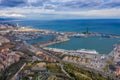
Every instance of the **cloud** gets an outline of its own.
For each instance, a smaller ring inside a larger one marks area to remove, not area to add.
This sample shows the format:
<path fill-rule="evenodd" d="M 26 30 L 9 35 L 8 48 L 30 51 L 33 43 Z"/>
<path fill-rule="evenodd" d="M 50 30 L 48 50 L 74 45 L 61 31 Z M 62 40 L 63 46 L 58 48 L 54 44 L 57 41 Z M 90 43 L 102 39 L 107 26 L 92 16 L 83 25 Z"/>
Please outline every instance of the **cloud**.
<path fill-rule="evenodd" d="M 0 11 L 1 15 L 3 13 L 11 14 L 15 13 L 13 14 L 20 14 L 20 15 L 16 17 L 25 17 L 31 19 L 36 19 L 34 18 L 39 19 L 51 19 L 55 18 L 57 19 L 62 18 L 66 19 L 65 18 L 67 19 L 71 17 L 72 18 L 120 18 L 120 9 L 112 8 L 113 9 L 108 9 L 92 10 L 88 10 L 72 11 L 73 10 L 69 11 L 57 11 L 53 9 L 44 9 L 36 7 L 25 7 L 21 8 L 7 8 Z"/>
<path fill-rule="evenodd" d="M 28 3 L 36 3 L 38 1 L 36 0 L 28 0 Z"/>
<path fill-rule="evenodd" d="M 2 13 L 1 15 L 0 13 L 0 17 L 5 17 L 16 18 L 20 18 L 23 17 L 21 18 L 26 17 L 24 15 L 20 14 L 12 14 Z"/>
<path fill-rule="evenodd" d="M 47 17 L 51 19 L 50 17 L 55 18 L 69 18 L 71 15 L 71 18 L 101 18 L 120 18 L 120 0 L 1 0 L 0 6 L 0 10 L 1 16 L 16 17 L 14 16 L 18 17 L 35 18 L 41 18 L 41 19 L 45 17 L 46 19 Z"/>
<path fill-rule="evenodd" d="M 58 9 L 62 10 L 69 9 L 73 9 L 73 8 L 78 10 L 85 9 L 92 9 L 111 8 L 120 7 L 120 0 L 106 0 L 108 1 L 104 0 L 1 0 L 1 4 L 0 6 L 4 6 L 11 7 L 21 6 L 23 7 L 28 6 L 41 7 L 46 9 L 51 8 L 49 9 L 54 8 L 56 10 L 60 10 Z"/>
<path fill-rule="evenodd" d="M 19 6 L 25 4 L 26 4 L 27 0 L 1 0 L 1 4 L 0 5 L 6 7 L 4 6 L 9 7 L 14 7 Z"/>
<path fill-rule="evenodd" d="M 80 0 L 76 1 L 70 1 L 60 5 L 62 6 L 69 9 L 74 9 L 78 10 L 85 9 L 94 9 L 99 7 L 97 6 L 100 6 L 102 2 L 102 0 L 86 0 L 88 1 L 84 0 Z"/>
<path fill-rule="evenodd" d="M 109 17 L 107 18 L 115 17 L 119 17 L 120 19 L 120 15 L 118 14 L 120 14 L 120 10 L 116 9 L 106 9 L 102 10 L 93 10 L 83 11 L 71 12 L 73 11 L 69 12 L 63 12 L 63 14 L 69 14 L 82 16 L 89 17 L 100 17 L 98 18 L 103 17 Z M 118 13 L 115 13 L 116 12 Z"/>

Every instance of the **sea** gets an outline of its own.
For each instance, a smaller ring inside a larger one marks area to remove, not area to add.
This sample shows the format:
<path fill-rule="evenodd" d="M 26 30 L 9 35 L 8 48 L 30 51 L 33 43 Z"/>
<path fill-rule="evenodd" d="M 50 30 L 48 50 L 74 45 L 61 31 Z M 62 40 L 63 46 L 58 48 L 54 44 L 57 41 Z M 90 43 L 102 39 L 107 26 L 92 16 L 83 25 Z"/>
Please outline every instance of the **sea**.
<path fill-rule="evenodd" d="M 120 19 L 84 19 L 80 20 L 55 20 L 49 21 L 51 20 L 46 21 L 38 20 L 30 20 L 18 21 L 19 25 L 32 27 L 35 28 L 49 30 L 63 32 L 85 32 L 87 27 L 88 29 L 88 31 L 91 32 L 97 32 L 107 34 L 113 34 L 120 35 Z M 120 44 L 120 39 L 118 38 L 119 39 L 109 38 L 94 37 L 82 38 L 78 38 L 72 37 L 71 36 L 70 41 L 65 42 L 61 43 L 48 46 L 48 47 L 64 49 L 68 50 L 72 50 L 85 49 L 95 50 L 101 54 L 106 54 L 110 53 L 113 49 L 114 48 L 114 44 Z M 35 39 L 37 40 L 33 40 L 28 43 L 32 43 L 31 44 L 38 42 L 40 42 L 43 40 L 39 39 Z M 49 39 L 48 37 L 47 39 Z"/>

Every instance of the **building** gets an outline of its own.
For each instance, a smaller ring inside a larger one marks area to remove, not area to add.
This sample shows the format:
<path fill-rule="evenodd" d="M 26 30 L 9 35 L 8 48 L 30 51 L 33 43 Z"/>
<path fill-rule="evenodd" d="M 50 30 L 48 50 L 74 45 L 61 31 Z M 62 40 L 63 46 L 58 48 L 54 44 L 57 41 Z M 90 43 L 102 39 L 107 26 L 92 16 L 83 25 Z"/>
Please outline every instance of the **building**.
<path fill-rule="evenodd" d="M 2 64 L 0 64 L 0 72 L 4 70 L 4 65 Z"/>
<path fill-rule="evenodd" d="M 118 67 L 117 67 L 114 73 L 116 74 L 114 75 L 118 75 L 116 76 L 120 75 L 120 66 Z"/>
<path fill-rule="evenodd" d="M 33 66 L 32 70 L 37 71 L 46 71 L 46 63 L 45 62 L 41 62 L 39 63 L 38 63 L 34 66 Z"/>

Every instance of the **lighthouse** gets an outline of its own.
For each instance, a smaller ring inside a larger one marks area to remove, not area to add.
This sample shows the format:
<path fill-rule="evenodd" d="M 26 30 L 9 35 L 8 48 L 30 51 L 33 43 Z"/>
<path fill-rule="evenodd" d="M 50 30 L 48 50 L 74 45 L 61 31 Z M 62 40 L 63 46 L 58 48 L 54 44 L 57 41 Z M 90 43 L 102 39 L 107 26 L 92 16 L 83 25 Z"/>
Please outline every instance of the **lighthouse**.
<path fill-rule="evenodd" d="M 16 23 L 16 27 L 19 27 L 19 25 L 20 24 Z"/>

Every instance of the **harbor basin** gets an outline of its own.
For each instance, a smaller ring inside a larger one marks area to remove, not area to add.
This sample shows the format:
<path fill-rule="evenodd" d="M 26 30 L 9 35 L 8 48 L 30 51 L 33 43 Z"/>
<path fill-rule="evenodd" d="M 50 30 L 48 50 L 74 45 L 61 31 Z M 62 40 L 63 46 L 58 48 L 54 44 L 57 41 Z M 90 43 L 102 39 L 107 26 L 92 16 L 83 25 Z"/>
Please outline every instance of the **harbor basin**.
<path fill-rule="evenodd" d="M 60 43 L 47 46 L 48 47 L 52 48 L 56 48 L 68 50 L 77 50 L 82 49 L 95 50 L 101 54 L 108 54 L 114 49 L 114 45 L 116 44 L 120 44 L 120 39 L 118 38 L 108 38 L 95 36 L 93 37 L 94 36 L 90 37 L 84 38 L 70 37 L 70 40 L 65 42 Z"/>

